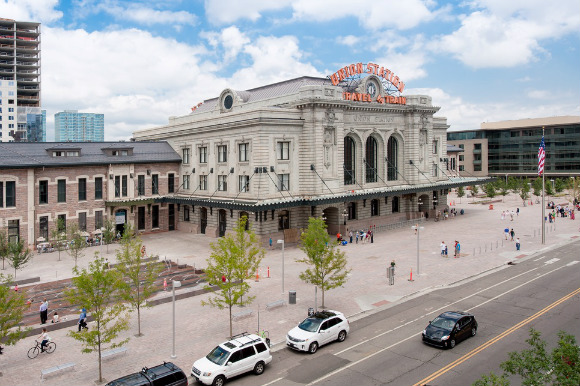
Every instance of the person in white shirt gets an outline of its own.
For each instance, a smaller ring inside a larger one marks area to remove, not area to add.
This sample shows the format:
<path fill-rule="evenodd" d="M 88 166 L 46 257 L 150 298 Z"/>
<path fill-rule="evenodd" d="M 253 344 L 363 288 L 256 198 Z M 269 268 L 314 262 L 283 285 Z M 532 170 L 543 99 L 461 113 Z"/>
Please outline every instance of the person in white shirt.
<path fill-rule="evenodd" d="M 43 327 L 41 335 L 37 338 L 40 340 L 41 340 L 41 352 L 44 352 L 44 348 L 46 345 L 50 340 L 50 338 L 47 332 L 47 329 Z"/>
<path fill-rule="evenodd" d="M 443 240 L 441 244 L 440 243 L 441 252 L 441 256 L 444 256 L 445 254 L 446 245 L 445 244 Z"/>

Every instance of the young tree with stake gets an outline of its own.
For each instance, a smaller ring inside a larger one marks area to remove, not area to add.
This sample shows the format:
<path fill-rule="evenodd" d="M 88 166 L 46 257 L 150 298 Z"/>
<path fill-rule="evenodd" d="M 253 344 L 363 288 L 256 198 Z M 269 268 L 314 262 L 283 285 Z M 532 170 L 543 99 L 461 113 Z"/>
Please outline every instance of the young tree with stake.
<path fill-rule="evenodd" d="M 10 285 L 12 282 L 12 278 L 10 275 L 6 276 L 0 273 L 0 344 L 13 345 L 21 339 L 24 338 L 26 333 L 31 328 L 23 328 L 20 324 L 28 307 L 26 301 L 24 293 L 11 290 Z M 0 345 L 0 355 L 2 351 L 2 347 Z"/>
<path fill-rule="evenodd" d="M 33 257 L 33 252 L 25 244 L 23 240 L 19 240 L 14 242 L 10 242 L 8 245 L 8 251 L 9 249 L 8 257 L 9 263 L 12 268 L 14 268 L 14 277 L 16 277 L 16 272 L 24 267 L 31 261 Z"/>

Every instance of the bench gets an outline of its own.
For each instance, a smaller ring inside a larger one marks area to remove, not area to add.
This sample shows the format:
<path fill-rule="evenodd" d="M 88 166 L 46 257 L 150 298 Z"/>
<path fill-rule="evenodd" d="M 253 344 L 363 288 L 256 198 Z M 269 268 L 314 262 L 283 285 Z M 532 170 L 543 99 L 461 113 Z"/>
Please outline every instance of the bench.
<path fill-rule="evenodd" d="M 249 309 L 245 310 L 235 314 L 233 314 L 233 318 L 234 320 L 238 320 L 243 318 L 251 316 L 253 314 L 253 310 L 252 309 Z"/>
<path fill-rule="evenodd" d="M 74 368 L 76 364 L 73 362 L 63 364 L 44 369 L 41 370 L 41 380 L 42 380 L 44 376 L 53 373 L 66 369 L 70 368 Z"/>
<path fill-rule="evenodd" d="M 274 308 L 286 305 L 286 304 L 285 300 L 281 299 L 270 303 L 268 303 L 266 305 L 266 310 L 270 310 Z"/>
<path fill-rule="evenodd" d="M 104 351 L 101 355 L 101 356 L 103 359 L 113 355 L 121 353 L 126 353 L 127 351 L 127 347 L 125 346 L 121 346 L 123 347 L 118 347 L 110 350 Z"/>

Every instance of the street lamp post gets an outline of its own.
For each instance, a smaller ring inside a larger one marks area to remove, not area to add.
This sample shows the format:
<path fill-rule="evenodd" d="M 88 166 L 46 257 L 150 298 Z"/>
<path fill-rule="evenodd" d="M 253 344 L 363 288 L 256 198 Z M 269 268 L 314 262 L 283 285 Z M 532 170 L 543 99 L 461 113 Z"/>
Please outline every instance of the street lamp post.
<path fill-rule="evenodd" d="M 346 222 L 348 215 L 348 213 L 346 209 L 344 209 L 342 214 L 343 218 L 343 225 L 345 226 L 344 230 L 346 230 Z"/>
<path fill-rule="evenodd" d="M 284 251 L 285 241 L 282 239 L 278 239 L 277 242 L 278 244 L 282 244 L 282 293 L 284 296 L 284 275 L 285 277 L 284 270 L 285 264 L 284 255 Z"/>
<path fill-rule="evenodd" d="M 175 333 L 176 329 L 175 324 L 176 324 L 175 311 L 175 288 L 180 287 L 182 282 L 173 280 L 172 283 L 172 291 L 173 311 L 173 349 L 172 353 L 171 358 L 176 358 L 175 349 Z"/>
<path fill-rule="evenodd" d="M 415 230 L 417 235 L 417 260 L 416 275 L 419 275 L 420 273 L 420 253 L 419 255 L 420 230 L 424 228 L 425 227 L 419 226 L 417 223 L 417 225 L 410 227 Z"/>

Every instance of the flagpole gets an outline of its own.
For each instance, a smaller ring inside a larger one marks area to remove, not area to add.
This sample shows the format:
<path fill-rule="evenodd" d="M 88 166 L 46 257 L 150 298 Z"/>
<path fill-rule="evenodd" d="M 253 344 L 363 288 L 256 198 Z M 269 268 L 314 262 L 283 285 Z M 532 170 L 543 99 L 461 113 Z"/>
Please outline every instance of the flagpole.
<path fill-rule="evenodd" d="M 541 205 L 542 207 L 541 211 L 542 219 L 541 217 L 542 229 L 542 245 L 546 244 L 545 243 L 545 167 L 542 173 L 542 201 Z M 542 138 L 544 138 L 544 132 L 545 130 L 543 126 L 542 131 Z"/>

